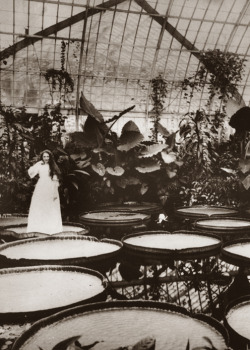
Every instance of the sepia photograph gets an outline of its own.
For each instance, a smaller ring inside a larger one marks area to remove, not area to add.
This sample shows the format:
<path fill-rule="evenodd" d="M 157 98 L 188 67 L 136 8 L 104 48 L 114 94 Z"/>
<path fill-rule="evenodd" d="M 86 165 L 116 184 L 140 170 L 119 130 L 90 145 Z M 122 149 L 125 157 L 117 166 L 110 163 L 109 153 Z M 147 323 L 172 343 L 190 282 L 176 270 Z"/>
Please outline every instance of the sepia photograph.
<path fill-rule="evenodd" d="M 250 0 L 0 0 L 0 350 L 250 350 Z"/>

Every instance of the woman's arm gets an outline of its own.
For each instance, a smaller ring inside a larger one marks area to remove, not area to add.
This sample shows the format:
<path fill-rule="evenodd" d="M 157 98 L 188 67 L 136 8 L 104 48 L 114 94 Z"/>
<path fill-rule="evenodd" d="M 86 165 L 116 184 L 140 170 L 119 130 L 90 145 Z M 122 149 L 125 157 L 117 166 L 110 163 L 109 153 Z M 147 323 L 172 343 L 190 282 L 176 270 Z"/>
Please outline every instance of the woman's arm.
<path fill-rule="evenodd" d="M 38 174 L 39 170 L 39 166 L 44 162 L 40 161 L 36 163 L 28 169 L 28 173 L 31 179 L 32 178 L 33 178 Z"/>

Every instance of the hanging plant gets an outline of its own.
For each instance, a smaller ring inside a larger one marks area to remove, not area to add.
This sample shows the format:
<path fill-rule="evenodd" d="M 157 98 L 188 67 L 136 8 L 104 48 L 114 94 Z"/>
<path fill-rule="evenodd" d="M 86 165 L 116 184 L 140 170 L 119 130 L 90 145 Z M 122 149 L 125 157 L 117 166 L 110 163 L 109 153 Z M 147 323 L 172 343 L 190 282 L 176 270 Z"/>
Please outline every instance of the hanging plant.
<path fill-rule="evenodd" d="M 201 54 L 201 61 L 206 68 L 210 73 L 209 81 L 211 85 L 210 91 L 211 99 L 216 93 L 219 93 L 219 98 L 225 98 L 233 97 L 237 90 L 238 84 L 242 79 L 242 75 L 244 70 L 245 64 L 243 63 L 247 60 L 241 58 L 234 53 L 228 52 L 223 52 L 217 49 L 218 50 L 209 50 Z M 205 78 L 204 77 L 206 73 L 201 71 L 201 78 Z"/>
<path fill-rule="evenodd" d="M 225 101 L 235 95 L 239 83 L 242 79 L 246 59 L 241 59 L 239 55 L 229 52 L 223 52 L 218 49 L 215 50 L 208 50 L 201 53 L 200 60 L 201 64 L 195 75 L 184 80 L 183 85 L 183 90 L 186 91 L 191 87 L 191 93 L 185 92 L 184 94 L 184 98 L 192 98 L 193 94 L 193 90 L 200 91 L 206 85 L 208 86 L 209 98 L 209 104 L 215 95 L 218 95 L 218 98 Z"/>
<path fill-rule="evenodd" d="M 71 76 L 65 69 L 65 65 L 66 57 L 65 59 L 66 45 L 67 45 L 63 40 L 61 43 L 61 68 L 60 70 L 52 68 L 48 69 L 43 75 L 48 83 L 50 89 L 50 93 L 53 105 L 54 95 L 55 92 L 59 93 L 59 100 L 61 103 L 62 97 L 65 102 L 65 98 L 67 94 L 73 92 L 74 88 L 74 81 Z"/>
<path fill-rule="evenodd" d="M 64 71 L 65 69 L 65 63 L 66 59 L 65 57 L 66 47 L 67 45 L 62 39 L 61 44 L 61 70 Z"/>
<path fill-rule="evenodd" d="M 50 88 L 50 92 L 52 100 L 52 104 L 53 102 L 53 95 L 57 90 L 59 93 L 59 99 L 61 100 L 63 94 L 67 94 L 74 91 L 74 82 L 70 75 L 67 71 L 63 70 L 59 70 L 51 68 L 52 69 L 48 69 L 44 75 L 45 79 L 48 83 Z"/>
<path fill-rule="evenodd" d="M 151 128 L 152 134 L 152 139 L 155 141 L 159 140 L 158 139 L 158 126 L 160 119 L 160 117 L 164 108 L 164 104 L 166 96 L 167 96 L 167 83 L 165 79 L 160 75 L 150 81 L 151 85 L 152 91 L 150 96 L 153 102 L 153 111 L 152 109 L 153 114 L 151 117 L 153 123 L 153 127 Z"/>

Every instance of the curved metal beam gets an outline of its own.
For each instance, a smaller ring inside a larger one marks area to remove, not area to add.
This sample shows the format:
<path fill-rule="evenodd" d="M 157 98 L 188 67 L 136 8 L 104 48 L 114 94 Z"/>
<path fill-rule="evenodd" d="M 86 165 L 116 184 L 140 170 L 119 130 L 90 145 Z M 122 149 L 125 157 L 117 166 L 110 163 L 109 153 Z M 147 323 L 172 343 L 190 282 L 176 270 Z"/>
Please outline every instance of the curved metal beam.
<path fill-rule="evenodd" d="M 155 16 L 160 14 L 153 8 L 148 4 L 146 0 L 134 0 L 138 5 L 142 7 L 142 9 L 146 11 L 156 22 L 162 26 L 165 25 L 165 29 L 182 45 L 187 49 L 199 60 L 200 60 L 200 53 L 198 49 L 188 40 L 174 27 L 168 22 L 164 23 L 165 22 L 165 18 L 159 16 Z M 243 101 L 243 98 L 237 89 L 235 92 L 235 98 L 239 101 Z M 203 63 L 208 71 L 211 72 L 211 68 L 207 67 L 205 63 Z"/>
<path fill-rule="evenodd" d="M 152 18 L 159 24 L 163 27 L 164 26 L 167 31 L 179 42 L 187 49 L 194 52 L 192 52 L 195 57 L 199 58 L 200 56 L 199 50 L 188 40 L 179 32 L 168 22 L 165 23 L 165 19 L 159 16 L 161 15 L 144 0 L 134 0 L 137 4 L 143 8 L 149 15 L 152 15 Z"/>
<path fill-rule="evenodd" d="M 86 18 L 86 10 L 78 14 L 66 19 L 51 26 L 34 34 L 40 37 L 29 37 L 22 40 L 5 49 L 0 52 L 0 60 L 5 59 L 19 51 L 40 40 L 47 36 L 54 34 L 61 30 L 78 22 Z M 109 8 L 117 5 L 127 0 L 110 0 L 101 4 L 102 9 L 89 8 L 87 12 L 87 18 L 101 12 L 105 12 L 105 8 Z"/>

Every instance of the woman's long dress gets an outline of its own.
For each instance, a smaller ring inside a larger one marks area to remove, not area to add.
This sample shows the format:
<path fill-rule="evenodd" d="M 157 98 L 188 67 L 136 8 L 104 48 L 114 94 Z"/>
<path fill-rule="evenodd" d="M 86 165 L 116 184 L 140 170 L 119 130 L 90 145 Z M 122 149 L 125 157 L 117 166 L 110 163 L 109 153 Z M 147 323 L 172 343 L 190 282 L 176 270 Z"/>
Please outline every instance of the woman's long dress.
<path fill-rule="evenodd" d="M 49 174 L 49 164 L 44 164 L 40 161 L 33 166 L 28 169 L 28 173 L 31 178 L 35 177 L 37 174 L 39 177 L 31 201 L 29 212 L 28 221 L 27 232 L 39 232 L 43 233 L 50 234 L 58 233 L 63 231 L 61 212 L 58 188 L 59 183 L 56 175 L 53 175 L 53 180 Z"/>

